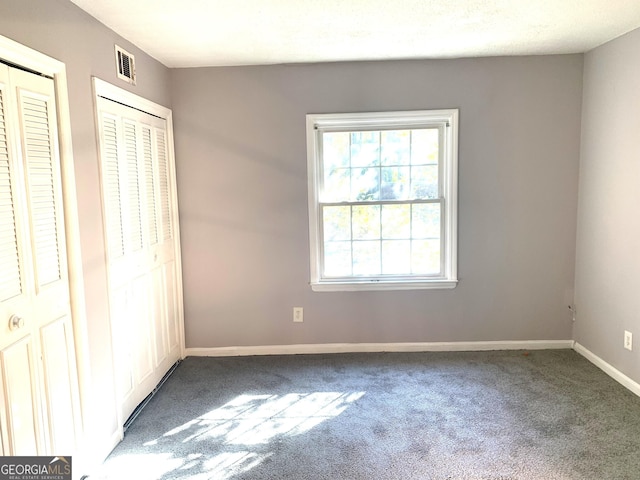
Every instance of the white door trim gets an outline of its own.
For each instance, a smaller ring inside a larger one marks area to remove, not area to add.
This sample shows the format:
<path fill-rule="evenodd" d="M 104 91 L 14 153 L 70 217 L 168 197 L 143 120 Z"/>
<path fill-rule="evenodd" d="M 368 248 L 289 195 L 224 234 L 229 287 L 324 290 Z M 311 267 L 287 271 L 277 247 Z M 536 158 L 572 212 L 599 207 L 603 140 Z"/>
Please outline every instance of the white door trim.
<path fill-rule="evenodd" d="M 176 274 L 180 351 L 180 359 L 185 358 L 184 314 L 183 303 L 182 274 L 180 236 L 178 212 L 178 201 L 177 197 L 173 131 L 172 110 L 163 106 L 95 77 L 93 77 L 94 103 L 99 96 L 159 117 L 165 120 L 167 124 L 167 146 L 169 158 L 170 171 L 172 211 L 172 223 L 175 229 L 174 256 L 176 264 Z M 94 111 L 98 111 L 94 104 Z"/>
<path fill-rule="evenodd" d="M 81 428 L 85 434 L 84 423 L 89 417 L 89 392 L 91 387 L 88 337 L 80 238 L 72 144 L 72 138 L 66 72 L 65 64 L 55 59 L 0 35 L 0 59 L 45 75 L 53 77 L 56 97 L 60 160 L 67 254 L 67 261 L 75 351 L 78 374 L 79 393 L 81 404 Z"/>

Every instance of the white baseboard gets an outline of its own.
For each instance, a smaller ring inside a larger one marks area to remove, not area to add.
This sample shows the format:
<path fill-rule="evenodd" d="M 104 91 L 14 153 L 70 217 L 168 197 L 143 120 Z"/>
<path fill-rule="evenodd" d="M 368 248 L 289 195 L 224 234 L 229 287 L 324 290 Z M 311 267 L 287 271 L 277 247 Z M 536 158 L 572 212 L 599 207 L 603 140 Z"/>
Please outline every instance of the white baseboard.
<path fill-rule="evenodd" d="M 640 384 L 636 382 L 596 355 L 586 348 L 577 342 L 575 342 L 573 349 L 580 354 L 607 374 L 632 392 L 638 396 L 640 396 Z"/>
<path fill-rule="evenodd" d="M 408 352 L 465 351 L 516 350 L 565 349 L 573 348 L 573 340 L 537 340 L 535 341 L 497 341 L 475 342 L 426 342 L 404 343 L 342 343 L 320 344 L 277 345 L 265 346 L 245 346 L 202 348 L 186 348 L 185 352 L 186 356 L 210 356 L 214 357 L 233 356 L 274 355 L 307 354 L 342 353 L 381 352 Z"/>

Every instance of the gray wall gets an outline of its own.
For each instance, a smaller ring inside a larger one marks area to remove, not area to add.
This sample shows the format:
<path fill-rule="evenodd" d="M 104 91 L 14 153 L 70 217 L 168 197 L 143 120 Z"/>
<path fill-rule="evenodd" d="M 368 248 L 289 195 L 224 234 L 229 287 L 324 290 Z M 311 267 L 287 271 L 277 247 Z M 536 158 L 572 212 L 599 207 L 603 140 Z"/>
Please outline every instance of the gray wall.
<path fill-rule="evenodd" d="M 575 340 L 634 380 L 640 383 L 640 213 L 640 62 L 640 28 L 588 53 L 585 57 L 577 247 L 576 290 L 576 303 L 578 315 L 574 334 Z M 635 345 L 633 353 L 623 349 L 623 330 L 628 330 L 635 334 Z"/>
<path fill-rule="evenodd" d="M 189 69 L 171 71 L 182 239 L 187 347 L 209 347 L 348 342 L 402 342 L 572 339 L 572 326 L 568 308 L 573 294 L 583 55 L 556 56 Z M 305 119 L 307 113 L 376 111 L 435 108 L 460 108 L 459 191 L 459 285 L 455 290 L 334 293 L 313 293 L 309 286 L 309 264 Z M 292 324 L 292 306 L 304 306 L 304 324 Z"/>
<path fill-rule="evenodd" d="M 66 63 L 69 93 L 73 148 L 76 179 L 87 312 L 92 384 L 87 392 L 93 415 L 86 419 L 92 441 L 96 442 L 94 450 L 103 448 L 117 430 L 109 324 L 104 242 L 98 167 L 98 159 L 91 77 L 96 76 L 170 108 L 169 70 L 111 31 L 67 0 L 1 0 L 0 5 L 0 34 Z M 117 79 L 115 69 L 114 42 L 136 55 L 138 84 L 135 88 Z"/>

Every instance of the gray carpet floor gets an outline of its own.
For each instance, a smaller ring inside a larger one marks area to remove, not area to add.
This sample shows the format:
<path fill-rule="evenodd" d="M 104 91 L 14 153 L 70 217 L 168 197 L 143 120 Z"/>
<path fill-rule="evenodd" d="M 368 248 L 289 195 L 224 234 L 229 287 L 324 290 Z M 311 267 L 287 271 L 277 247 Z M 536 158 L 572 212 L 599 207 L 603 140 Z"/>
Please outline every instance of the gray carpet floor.
<path fill-rule="evenodd" d="M 609 480 L 640 479 L 640 399 L 571 350 L 533 351 L 349 354 L 215 358 L 189 357 L 182 362 L 128 430 L 124 440 L 90 479 L 217 479 L 355 479 L 478 479 L 578 479 Z"/>

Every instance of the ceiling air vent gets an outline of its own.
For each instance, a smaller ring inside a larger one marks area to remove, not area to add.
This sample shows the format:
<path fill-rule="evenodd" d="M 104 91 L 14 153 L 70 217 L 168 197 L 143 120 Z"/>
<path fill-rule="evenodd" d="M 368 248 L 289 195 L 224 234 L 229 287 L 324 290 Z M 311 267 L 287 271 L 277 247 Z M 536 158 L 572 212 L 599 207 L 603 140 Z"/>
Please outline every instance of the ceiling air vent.
<path fill-rule="evenodd" d="M 136 85 L 135 62 L 134 56 L 115 44 L 115 48 L 117 67 L 117 77 L 133 85 Z"/>

